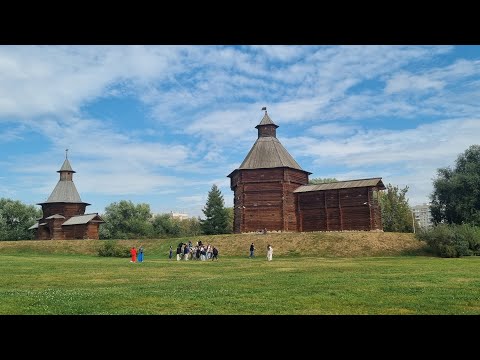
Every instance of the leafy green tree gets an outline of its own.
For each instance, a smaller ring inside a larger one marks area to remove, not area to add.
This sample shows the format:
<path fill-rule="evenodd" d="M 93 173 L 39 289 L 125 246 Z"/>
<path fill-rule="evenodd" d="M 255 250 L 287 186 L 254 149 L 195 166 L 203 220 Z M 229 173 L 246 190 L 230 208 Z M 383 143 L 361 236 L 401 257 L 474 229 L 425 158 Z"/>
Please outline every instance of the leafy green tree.
<path fill-rule="evenodd" d="M 32 205 L 27 205 L 22 203 L 22 202 L 4 198 L 0 198 L 0 240 L 26 240 L 34 238 L 34 231 L 27 229 L 31 226 L 36 223 L 37 219 L 41 218 L 42 214 L 42 210 Z"/>
<path fill-rule="evenodd" d="M 402 189 L 397 186 L 393 186 L 392 184 L 387 184 L 385 192 L 379 192 L 379 201 L 381 209 L 383 228 L 385 232 L 413 232 L 413 215 L 405 194 L 408 192 L 408 186 Z"/>
<path fill-rule="evenodd" d="M 183 237 L 190 236 L 197 236 L 201 234 L 202 233 L 201 226 L 201 221 L 199 217 L 195 218 L 192 218 L 194 217 L 186 219 L 180 220 L 180 225 L 182 229 L 182 235 Z"/>
<path fill-rule="evenodd" d="M 443 222 L 451 224 L 460 224 L 465 223 L 475 225 L 480 225 L 480 145 L 471 145 L 464 153 L 459 155 L 456 161 L 454 170 L 449 167 L 437 169 L 437 177 L 433 183 L 434 190 L 431 195 L 431 204 L 430 208 L 434 224 Z"/>
<path fill-rule="evenodd" d="M 174 220 L 168 212 L 163 214 L 158 214 L 153 217 L 152 224 L 154 233 L 156 237 L 175 237 L 180 236 L 181 230 L 178 222 Z"/>
<path fill-rule="evenodd" d="M 151 237 L 153 233 L 153 229 L 151 221 L 152 216 L 149 204 L 143 203 L 135 205 L 131 201 L 121 200 L 119 203 L 115 202 L 106 207 L 105 212 L 102 216 L 106 223 L 100 226 L 100 234 L 101 238 L 120 239 L 128 239 L 136 237 L 146 238 Z"/>
<path fill-rule="evenodd" d="M 221 234 L 228 233 L 228 215 L 227 211 L 224 206 L 224 200 L 222 195 L 218 187 L 214 184 L 209 192 L 206 204 L 202 211 L 207 218 L 201 221 L 201 226 L 202 230 L 205 235 Z"/>
<path fill-rule="evenodd" d="M 200 221 L 198 218 L 191 218 L 185 219 L 173 218 L 168 212 L 163 214 L 159 214 L 154 216 L 152 220 L 153 231 L 155 237 L 164 237 L 168 238 L 173 237 L 179 237 L 196 236 L 201 234 Z"/>
<path fill-rule="evenodd" d="M 311 178 L 313 179 L 309 179 L 309 184 L 314 184 L 329 183 L 335 182 L 339 181 L 335 178 Z"/>

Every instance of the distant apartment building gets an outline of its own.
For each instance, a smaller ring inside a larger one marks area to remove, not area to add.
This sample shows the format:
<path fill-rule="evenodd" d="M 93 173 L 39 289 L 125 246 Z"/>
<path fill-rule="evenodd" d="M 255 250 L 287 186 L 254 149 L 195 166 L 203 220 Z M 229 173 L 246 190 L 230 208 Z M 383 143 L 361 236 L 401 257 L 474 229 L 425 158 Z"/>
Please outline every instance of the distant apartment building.
<path fill-rule="evenodd" d="M 179 213 L 171 211 L 170 214 L 171 217 L 174 218 L 182 220 L 188 219 L 189 218 L 188 214 L 184 213 Z"/>
<path fill-rule="evenodd" d="M 422 228 L 428 228 L 432 226 L 433 226 L 433 224 L 432 217 L 430 211 L 430 204 L 427 204 L 423 203 L 425 204 L 413 206 L 412 208 L 411 208 L 417 223 Z"/>

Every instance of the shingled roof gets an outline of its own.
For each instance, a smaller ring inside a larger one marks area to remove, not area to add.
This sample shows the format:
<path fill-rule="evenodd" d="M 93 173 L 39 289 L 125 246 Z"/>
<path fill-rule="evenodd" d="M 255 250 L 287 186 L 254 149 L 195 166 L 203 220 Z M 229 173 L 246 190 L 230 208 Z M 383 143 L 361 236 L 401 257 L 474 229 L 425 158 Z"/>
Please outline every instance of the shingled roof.
<path fill-rule="evenodd" d="M 267 112 L 265 112 L 265 114 L 261 121 L 256 127 L 257 129 L 259 126 L 268 125 L 274 125 L 277 129 L 279 126 L 274 123 L 269 116 Z"/>
<path fill-rule="evenodd" d="M 269 132 L 264 130 L 269 129 L 275 129 L 279 126 L 275 124 L 266 112 L 260 123 L 255 127 L 259 130 L 258 138 L 241 164 L 239 168 L 233 171 L 229 176 L 231 176 L 235 171 L 245 169 L 252 169 L 271 168 L 286 167 L 304 171 L 283 146 L 277 138 L 274 130 Z"/>
<path fill-rule="evenodd" d="M 273 137 L 260 137 L 256 141 L 239 168 L 240 169 L 276 168 L 277 167 L 288 167 L 300 170 L 303 170 L 283 146 L 277 138 Z"/>
<path fill-rule="evenodd" d="M 78 192 L 73 182 L 73 181 L 64 180 L 60 180 L 55 187 L 53 191 L 45 203 L 63 202 L 72 203 L 80 203 L 82 202 Z"/>
<path fill-rule="evenodd" d="M 60 172 L 60 179 L 49 197 L 45 202 L 38 204 L 40 205 L 46 203 L 83 203 L 73 181 L 68 179 L 64 176 L 62 176 L 62 173 L 75 173 L 70 164 L 67 158 L 63 163 L 61 169 L 56 172 Z"/>
<path fill-rule="evenodd" d="M 91 214 L 87 214 L 75 216 L 72 217 L 63 223 L 62 226 L 85 224 L 86 224 L 91 221 L 95 222 L 104 223 L 103 219 L 97 214 L 99 213 L 93 213 Z"/>
<path fill-rule="evenodd" d="M 303 185 L 294 190 L 294 193 L 306 192 L 327 190 L 348 188 L 363 187 L 379 187 L 380 190 L 384 190 L 385 188 L 381 178 L 369 178 L 367 179 L 359 179 L 355 180 L 341 181 L 329 183 L 314 184 L 308 185 Z"/>
<path fill-rule="evenodd" d="M 72 168 L 67 158 L 66 158 L 63 164 L 62 165 L 61 169 L 58 171 L 56 172 L 60 172 L 67 171 L 75 173 L 75 172 Z"/>

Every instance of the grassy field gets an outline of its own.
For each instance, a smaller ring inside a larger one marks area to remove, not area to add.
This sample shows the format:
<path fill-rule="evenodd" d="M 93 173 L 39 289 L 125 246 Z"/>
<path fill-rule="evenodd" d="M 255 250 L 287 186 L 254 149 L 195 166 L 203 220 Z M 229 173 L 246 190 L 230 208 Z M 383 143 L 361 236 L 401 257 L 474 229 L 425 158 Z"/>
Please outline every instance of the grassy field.
<path fill-rule="evenodd" d="M 0 314 L 254 314 L 480 314 L 480 257 L 446 259 L 423 256 L 331 258 L 274 254 L 273 262 L 267 262 L 263 255 L 251 260 L 245 256 L 220 256 L 220 261 L 171 261 L 162 254 L 146 254 L 146 261 L 141 264 L 130 263 L 129 259 L 100 257 L 86 254 L 60 254 L 53 251 L 41 253 L 27 247 L 22 249 L 23 241 L 16 250 L 14 245 L 4 243 L 0 249 Z"/>
<path fill-rule="evenodd" d="M 281 314 L 480 314 L 480 257 L 445 259 L 429 256 L 423 244 L 409 234 L 374 232 L 284 233 L 224 235 L 177 239 L 119 240 L 117 244 L 124 247 L 144 245 L 146 262 L 133 264 L 124 258 L 106 258 L 97 256 L 99 247 L 105 243 L 101 240 L 38 241 L 0 241 L 0 314 Z M 219 262 L 183 261 L 168 260 L 168 248 L 189 240 L 213 244 L 221 250 Z M 272 244 L 274 251 L 274 261 L 266 262 L 266 244 Z M 257 258 L 247 259 L 250 242 L 255 242 Z"/>

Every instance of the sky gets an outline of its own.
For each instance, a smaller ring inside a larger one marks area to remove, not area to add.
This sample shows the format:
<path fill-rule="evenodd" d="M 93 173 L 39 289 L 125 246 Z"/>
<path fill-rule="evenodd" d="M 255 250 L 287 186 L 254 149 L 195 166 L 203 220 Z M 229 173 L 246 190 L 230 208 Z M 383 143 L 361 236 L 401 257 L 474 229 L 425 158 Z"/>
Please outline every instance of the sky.
<path fill-rule="evenodd" d="M 218 186 L 228 207 L 233 205 L 233 195 L 227 175 L 239 167 L 257 138 L 257 126 L 264 114 L 261 107 L 266 107 L 270 118 L 278 125 L 277 138 L 304 170 L 311 172 L 310 178 L 334 178 L 341 180 L 381 177 L 385 185 L 408 186 L 407 197 L 411 206 L 428 202 L 437 168 L 453 166 L 457 157 L 473 144 L 480 144 L 480 46 L 382 46 L 378 45 L 314 46 L 293 45 L 215 46 L 118 45 L 108 46 L 19 46 L 7 45 L 0 48 L 0 196 L 33 205 L 46 200 L 59 180 L 59 170 L 65 158 L 65 148 L 74 173 L 73 180 L 82 200 L 91 204 L 85 211 L 103 213 L 108 205 L 123 200 L 149 204 L 153 214 L 179 212 L 200 218 L 213 183 Z"/>

